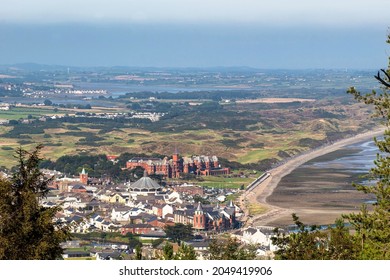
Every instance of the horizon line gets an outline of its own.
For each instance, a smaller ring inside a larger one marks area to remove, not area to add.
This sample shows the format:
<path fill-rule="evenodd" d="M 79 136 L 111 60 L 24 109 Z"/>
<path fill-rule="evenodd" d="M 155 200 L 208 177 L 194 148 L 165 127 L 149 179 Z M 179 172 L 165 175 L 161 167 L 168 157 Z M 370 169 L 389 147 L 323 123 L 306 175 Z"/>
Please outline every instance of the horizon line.
<path fill-rule="evenodd" d="M 234 69 L 251 70 L 262 71 L 266 70 L 281 71 L 294 71 L 321 70 L 352 71 L 370 71 L 374 70 L 376 71 L 382 68 L 371 68 L 349 67 L 336 67 L 332 68 L 324 67 L 307 67 L 303 68 L 283 67 L 258 67 L 243 65 L 236 65 L 222 66 L 218 65 L 212 66 L 150 66 L 124 65 L 109 65 L 111 66 L 103 65 L 71 65 L 59 64 L 53 63 L 53 64 L 30 62 L 23 62 L 19 63 L 0 64 L 0 67 L 25 67 L 29 66 L 42 67 L 48 67 L 53 68 L 57 67 L 62 68 L 87 69 L 100 68 L 121 68 L 138 69 L 142 69 L 181 70 L 200 70 L 223 69 Z"/>

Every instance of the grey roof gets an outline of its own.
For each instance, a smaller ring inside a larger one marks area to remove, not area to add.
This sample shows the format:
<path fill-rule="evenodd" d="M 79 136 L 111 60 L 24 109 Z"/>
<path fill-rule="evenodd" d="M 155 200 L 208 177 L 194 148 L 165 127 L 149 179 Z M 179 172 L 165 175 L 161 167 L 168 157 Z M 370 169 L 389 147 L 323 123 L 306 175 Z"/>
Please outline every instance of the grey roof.
<path fill-rule="evenodd" d="M 130 189 L 134 191 L 149 192 L 160 190 L 161 190 L 162 187 L 155 181 L 153 180 L 145 174 L 144 173 L 144 177 L 143 177 L 134 183 L 130 186 Z"/>
<path fill-rule="evenodd" d="M 185 242 L 186 244 L 191 246 L 195 248 L 196 250 L 196 248 L 200 248 L 209 247 L 209 245 L 211 241 L 212 240 L 207 240 L 197 241 L 191 240 L 193 241 L 189 241 Z"/>
<path fill-rule="evenodd" d="M 125 228 L 135 228 L 133 229 L 142 228 L 152 228 L 152 226 L 148 224 L 129 224 L 122 227 Z"/>
<path fill-rule="evenodd" d="M 255 234 L 258 230 L 254 228 L 249 228 L 245 231 L 247 232 L 251 234 L 251 235 Z"/>
<path fill-rule="evenodd" d="M 231 216 L 234 215 L 235 211 L 234 209 L 230 208 L 225 208 L 224 211 Z"/>
<path fill-rule="evenodd" d="M 98 254 L 101 259 L 105 259 L 106 260 L 111 259 L 115 259 L 119 257 L 120 256 L 120 252 L 115 251 L 113 252 L 101 252 L 101 253 L 99 252 Z"/>
<path fill-rule="evenodd" d="M 162 231 L 151 231 L 151 232 L 143 234 L 140 235 L 143 237 L 158 237 L 162 238 L 166 237 L 166 233 Z"/>

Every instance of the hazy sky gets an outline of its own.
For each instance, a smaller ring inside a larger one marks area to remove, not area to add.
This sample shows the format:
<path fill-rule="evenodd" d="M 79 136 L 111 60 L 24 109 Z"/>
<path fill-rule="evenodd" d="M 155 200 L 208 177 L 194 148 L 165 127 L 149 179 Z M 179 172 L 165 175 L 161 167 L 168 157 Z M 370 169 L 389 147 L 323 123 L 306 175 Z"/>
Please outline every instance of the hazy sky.
<path fill-rule="evenodd" d="M 377 68 L 386 66 L 389 49 L 385 42 L 390 25 L 389 13 L 390 7 L 390 0 L 203 0 L 0 0 L 0 64 L 6 64 L 28 62 L 85 66 L 112 66 L 116 65 L 139 66 L 179 67 L 194 66 L 198 67 L 217 66 L 248 66 L 260 68 Z"/>

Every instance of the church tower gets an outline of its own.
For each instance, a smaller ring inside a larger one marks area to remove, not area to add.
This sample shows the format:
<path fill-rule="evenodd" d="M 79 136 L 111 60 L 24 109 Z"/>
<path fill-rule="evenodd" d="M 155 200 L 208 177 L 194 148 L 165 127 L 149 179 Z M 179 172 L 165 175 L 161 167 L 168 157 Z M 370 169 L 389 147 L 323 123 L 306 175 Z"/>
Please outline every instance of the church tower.
<path fill-rule="evenodd" d="M 225 211 L 229 214 L 230 218 L 229 225 L 230 228 L 235 228 L 236 226 L 236 209 L 235 205 L 234 205 L 232 200 L 230 200 L 229 203 L 225 209 Z"/>
<path fill-rule="evenodd" d="M 206 225 L 205 216 L 202 206 L 200 202 L 198 202 L 198 205 L 196 210 L 195 210 L 193 222 L 193 228 L 196 230 L 204 230 L 206 229 Z"/>
<path fill-rule="evenodd" d="M 181 167 L 180 161 L 179 154 L 177 150 L 177 148 L 175 148 L 175 151 L 172 157 L 172 178 L 179 178 L 180 176 L 180 172 L 182 172 Z"/>
<path fill-rule="evenodd" d="M 80 174 L 80 182 L 85 185 L 87 185 L 88 181 L 88 172 L 87 174 L 84 168 L 83 168 L 81 173 Z"/>

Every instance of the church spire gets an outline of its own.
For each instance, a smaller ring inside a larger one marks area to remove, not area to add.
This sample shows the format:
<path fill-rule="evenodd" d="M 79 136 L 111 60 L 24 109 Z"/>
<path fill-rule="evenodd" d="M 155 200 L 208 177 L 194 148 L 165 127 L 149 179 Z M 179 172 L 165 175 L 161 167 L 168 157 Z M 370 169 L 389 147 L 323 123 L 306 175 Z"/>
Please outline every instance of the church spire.
<path fill-rule="evenodd" d="M 203 212 L 203 209 L 200 201 L 199 200 L 198 205 L 196 211 L 199 212 Z"/>

